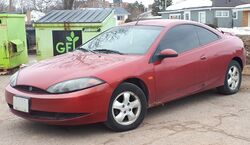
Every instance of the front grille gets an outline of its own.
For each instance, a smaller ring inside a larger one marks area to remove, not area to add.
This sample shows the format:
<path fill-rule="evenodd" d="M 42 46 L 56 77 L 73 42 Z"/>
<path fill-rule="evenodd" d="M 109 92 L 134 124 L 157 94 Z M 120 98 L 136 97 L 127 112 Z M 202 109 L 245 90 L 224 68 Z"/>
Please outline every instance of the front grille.
<path fill-rule="evenodd" d="M 18 90 L 28 92 L 40 94 L 44 94 L 48 93 L 48 92 L 42 89 L 35 87 L 31 86 L 20 85 L 13 87 Z"/>
<path fill-rule="evenodd" d="M 30 114 L 33 118 L 40 119 L 58 120 L 68 119 L 80 117 L 86 115 L 86 113 L 61 113 L 51 112 L 35 111 L 31 111 Z"/>
<path fill-rule="evenodd" d="M 23 116 L 26 116 L 30 118 L 37 119 L 55 120 L 59 120 L 70 119 L 79 117 L 84 116 L 89 114 L 87 113 L 64 113 L 48 112 L 40 111 L 30 110 L 30 113 L 25 113 L 15 110 L 13 110 L 13 105 L 9 104 L 8 104 L 11 109 L 19 114 Z"/>

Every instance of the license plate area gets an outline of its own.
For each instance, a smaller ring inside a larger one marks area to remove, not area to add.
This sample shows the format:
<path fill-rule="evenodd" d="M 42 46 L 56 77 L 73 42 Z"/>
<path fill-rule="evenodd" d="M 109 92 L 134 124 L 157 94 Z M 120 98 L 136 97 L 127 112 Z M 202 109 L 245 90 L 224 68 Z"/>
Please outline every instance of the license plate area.
<path fill-rule="evenodd" d="M 13 98 L 13 109 L 19 111 L 27 113 L 29 113 L 29 108 L 30 102 L 29 104 L 30 100 L 30 99 L 25 97 L 15 96 Z"/>

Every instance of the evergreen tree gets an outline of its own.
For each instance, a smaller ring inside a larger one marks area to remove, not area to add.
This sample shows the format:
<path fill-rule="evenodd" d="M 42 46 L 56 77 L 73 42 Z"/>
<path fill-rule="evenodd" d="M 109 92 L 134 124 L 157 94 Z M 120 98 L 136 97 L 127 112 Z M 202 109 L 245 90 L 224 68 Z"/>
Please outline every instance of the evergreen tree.
<path fill-rule="evenodd" d="M 152 6 L 152 15 L 156 16 L 160 16 L 159 12 L 164 11 L 166 7 L 167 7 L 171 5 L 172 5 L 172 0 L 155 0 Z"/>

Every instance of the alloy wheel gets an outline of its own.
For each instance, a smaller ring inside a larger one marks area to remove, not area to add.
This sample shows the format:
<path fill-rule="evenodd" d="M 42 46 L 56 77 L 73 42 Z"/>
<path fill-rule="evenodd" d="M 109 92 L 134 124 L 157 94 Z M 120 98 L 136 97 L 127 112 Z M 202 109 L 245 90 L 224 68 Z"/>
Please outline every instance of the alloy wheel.
<path fill-rule="evenodd" d="M 141 103 L 139 97 L 132 92 L 123 92 L 117 96 L 113 102 L 112 107 L 112 114 L 114 119 L 118 124 L 123 125 L 129 125 L 134 123 L 140 115 L 141 111 Z"/>
<path fill-rule="evenodd" d="M 239 69 L 235 66 L 233 66 L 229 69 L 228 74 L 227 80 L 228 84 L 228 87 L 232 90 L 236 90 L 238 87 L 240 79 L 240 74 Z"/>

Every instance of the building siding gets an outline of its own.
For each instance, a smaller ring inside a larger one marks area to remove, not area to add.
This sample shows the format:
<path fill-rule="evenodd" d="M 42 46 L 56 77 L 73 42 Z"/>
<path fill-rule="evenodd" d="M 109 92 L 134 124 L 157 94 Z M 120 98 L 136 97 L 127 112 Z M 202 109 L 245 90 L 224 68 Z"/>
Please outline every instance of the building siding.
<path fill-rule="evenodd" d="M 242 19 L 243 21 L 243 11 L 238 11 L 238 13 L 237 11 L 238 15 L 237 19 L 233 19 L 233 27 L 241 27 L 243 25 L 242 21 L 243 23 Z"/>
<path fill-rule="evenodd" d="M 191 20 L 193 21 L 197 21 L 198 23 L 198 11 L 191 11 Z"/>
<path fill-rule="evenodd" d="M 162 14 L 162 18 L 165 19 L 169 19 L 169 16 L 172 14 L 181 14 L 181 19 L 184 19 L 184 12 L 171 12 L 173 13 L 168 13 Z"/>
<path fill-rule="evenodd" d="M 190 11 L 191 15 L 191 20 L 193 21 L 197 21 L 198 23 L 199 12 L 203 12 L 202 11 L 206 12 L 206 24 L 212 24 L 217 26 L 220 27 L 230 28 L 233 27 L 233 21 L 232 14 L 232 10 L 224 9 L 218 9 L 214 10 L 209 9 L 205 10 L 196 10 Z M 229 11 L 229 17 L 223 18 L 225 17 L 218 17 L 220 18 L 215 17 L 216 10 L 217 12 L 218 10 L 221 11 L 219 10 L 226 11 L 224 10 Z M 169 15 L 173 14 L 177 14 L 177 12 L 176 13 L 172 12 L 174 13 L 163 13 L 162 16 L 163 19 L 168 19 L 169 17 Z M 184 12 L 178 12 L 179 13 L 181 14 L 181 18 L 184 19 Z"/>
<path fill-rule="evenodd" d="M 216 18 L 215 15 L 215 14 L 217 10 L 214 11 L 214 15 L 215 23 L 217 20 L 217 24 L 216 24 L 218 27 L 231 28 L 233 27 L 233 23 L 232 10 L 225 9 L 221 9 L 219 10 L 225 11 L 229 11 L 229 17 Z"/>
<path fill-rule="evenodd" d="M 171 11 L 167 11 L 167 13 L 162 13 L 162 18 L 164 19 L 168 19 L 170 14 L 174 14 L 179 13 L 181 14 L 181 19 L 184 19 L 184 11 L 190 11 L 191 17 L 190 19 L 193 21 L 197 21 L 198 23 L 199 12 L 204 11 L 206 12 L 206 24 L 211 24 L 215 25 L 219 27 L 224 27 L 228 28 L 235 27 L 246 27 L 250 25 L 248 20 L 250 15 L 249 11 L 244 10 L 244 11 L 240 10 L 238 11 L 238 15 L 237 19 L 234 19 L 233 16 L 233 10 L 235 10 L 234 7 L 239 5 L 248 4 L 250 3 L 250 0 L 213 0 L 213 4 L 212 7 L 200 7 L 195 10 L 195 8 L 193 9 L 183 9 L 182 8 L 181 13 L 179 9 L 178 12 Z M 229 17 L 216 17 L 216 11 L 229 11 Z"/>
<path fill-rule="evenodd" d="M 215 24 L 214 17 L 214 11 L 212 10 L 207 10 L 206 13 L 206 23 L 209 24 Z"/>
<path fill-rule="evenodd" d="M 169 14 L 162 14 L 162 18 L 165 19 L 169 19 Z"/>

